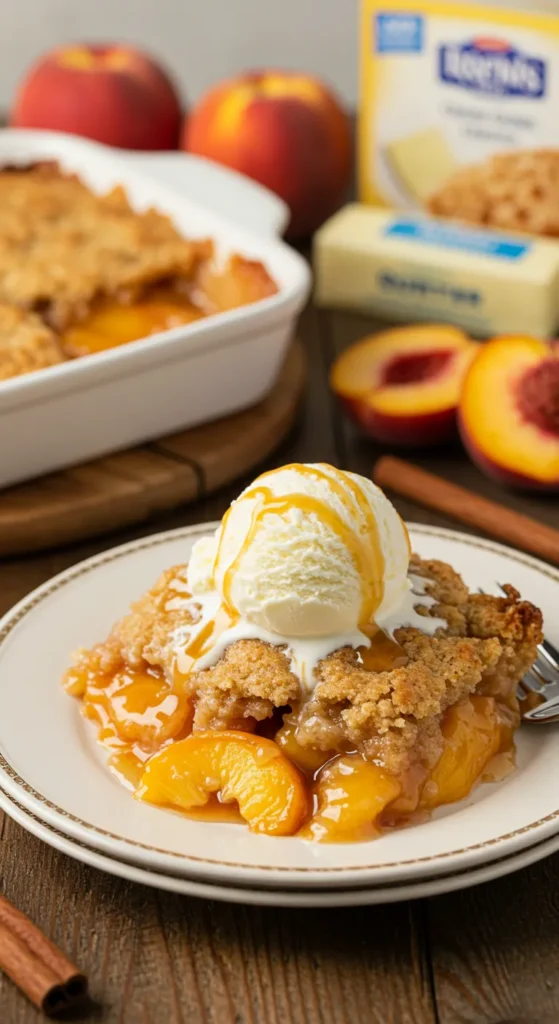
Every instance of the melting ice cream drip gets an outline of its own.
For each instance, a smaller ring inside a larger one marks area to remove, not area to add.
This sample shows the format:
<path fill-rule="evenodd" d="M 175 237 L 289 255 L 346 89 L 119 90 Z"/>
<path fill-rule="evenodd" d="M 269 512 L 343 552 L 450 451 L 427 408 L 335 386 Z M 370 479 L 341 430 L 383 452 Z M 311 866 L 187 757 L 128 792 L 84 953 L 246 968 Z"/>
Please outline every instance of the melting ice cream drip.
<path fill-rule="evenodd" d="M 314 687 L 316 665 L 331 653 L 344 647 L 367 648 L 372 644 L 368 634 L 380 628 L 390 637 L 399 626 L 411 626 L 431 635 L 445 622 L 418 612 L 420 606 L 428 609 L 436 602 L 426 591 L 426 581 L 408 574 L 411 551 L 407 529 L 389 500 L 370 480 L 325 464 L 307 465 L 293 464 L 262 475 L 232 503 L 214 536 L 202 538 L 194 545 L 186 576 L 192 598 L 182 598 L 182 592 L 168 602 L 177 611 L 183 599 L 194 620 L 187 643 L 177 644 L 177 668 L 183 673 L 208 669 L 223 657 L 228 646 L 239 640 L 257 639 L 285 651 L 293 670 L 307 691 Z"/>
<path fill-rule="evenodd" d="M 185 627 L 179 627 L 175 635 L 176 662 L 179 672 L 186 674 L 190 671 L 200 671 L 210 668 L 223 658 L 228 647 L 240 640 L 258 640 L 283 649 L 290 660 L 290 669 L 299 680 L 304 691 L 310 693 L 315 685 L 315 670 L 318 664 L 330 654 L 344 647 L 360 648 L 372 646 L 370 638 L 359 629 L 334 635 L 318 637 L 298 637 L 280 636 L 264 629 L 242 618 L 221 633 L 213 642 L 193 663 L 188 651 L 195 646 L 199 638 L 216 617 L 220 609 L 220 598 L 216 591 L 185 600 L 184 607 L 197 621 L 187 627 L 189 635 L 185 636 Z M 391 638 L 398 628 L 405 626 L 413 627 L 428 635 L 433 635 L 439 627 L 446 627 L 446 620 L 437 617 L 421 615 L 415 609 L 420 606 L 430 609 L 437 601 L 425 592 L 429 580 L 410 574 L 407 595 L 397 613 L 377 624 Z"/>
<path fill-rule="evenodd" d="M 433 581 L 409 572 L 408 577 L 408 590 L 399 608 L 376 624 L 392 637 L 397 629 L 403 627 L 412 627 L 432 637 L 438 629 L 447 626 L 447 620 L 431 615 L 422 615 L 417 611 L 417 607 L 431 608 L 438 602 L 426 592 L 427 585 Z"/>

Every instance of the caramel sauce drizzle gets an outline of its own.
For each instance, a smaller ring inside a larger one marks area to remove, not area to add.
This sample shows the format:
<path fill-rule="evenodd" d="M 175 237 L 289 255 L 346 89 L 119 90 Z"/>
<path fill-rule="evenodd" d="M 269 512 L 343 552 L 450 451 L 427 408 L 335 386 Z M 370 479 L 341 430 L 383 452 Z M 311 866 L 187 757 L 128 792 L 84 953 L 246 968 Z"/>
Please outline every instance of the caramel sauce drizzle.
<path fill-rule="evenodd" d="M 223 604 L 214 618 L 210 619 L 183 649 L 180 655 L 180 676 L 184 678 L 188 676 L 197 661 L 211 650 L 223 632 L 233 626 L 238 621 L 238 617 L 234 612 L 230 613 Z"/>

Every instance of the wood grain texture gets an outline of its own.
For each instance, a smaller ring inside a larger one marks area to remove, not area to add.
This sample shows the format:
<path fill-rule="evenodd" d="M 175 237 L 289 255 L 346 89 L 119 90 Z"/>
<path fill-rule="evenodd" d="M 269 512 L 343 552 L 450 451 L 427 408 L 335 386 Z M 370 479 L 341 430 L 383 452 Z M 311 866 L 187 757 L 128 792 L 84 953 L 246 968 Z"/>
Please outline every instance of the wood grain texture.
<path fill-rule="evenodd" d="M 115 454 L 0 492 L 0 555 L 37 550 L 68 543 L 145 520 L 157 513 L 186 504 L 241 476 L 272 452 L 286 435 L 294 421 L 304 386 L 305 361 L 301 345 L 296 341 L 288 353 L 276 384 L 268 396 L 254 407 L 205 425 L 158 440 L 142 447 Z"/>
<path fill-rule="evenodd" d="M 245 908 L 167 894 L 109 877 L 56 853 L 6 819 L 2 839 L 2 878 L 6 895 L 41 926 L 88 973 L 93 1002 L 88 1019 L 116 1024 L 348 1024 L 435 1024 L 425 951 L 409 922 L 413 906 L 311 912 L 288 909 Z M 7 1024 L 34 1024 L 40 1017 L 6 978 L 0 978 L 0 1019 Z M 33 864 L 32 883 L 21 863 Z"/>
<path fill-rule="evenodd" d="M 89 977 L 94 1001 L 84 1019 L 109 1024 L 556 1024 L 559 1020 L 559 971 L 558 856 L 505 879 L 472 890 L 422 902 L 347 910 L 295 911 L 236 907 L 161 893 L 91 870 L 48 848 L 6 818 L 0 829 L 0 875 L 2 891 L 43 929 Z M 336 352 L 374 327 L 373 320 L 338 314 L 324 314 L 308 309 L 301 326 L 309 367 L 307 399 L 296 426 L 262 468 L 293 461 L 327 461 L 368 474 L 383 449 L 364 439 L 340 415 L 326 385 L 328 365 Z M 217 518 L 248 479 L 248 472 L 235 484 L 123 532 L 33 556 L 5 561 L 0 570 L 0 612 L 54 573 L 99 550 L 149 532 Z M 457 448 L 409 455 L 417 464 L 552 525 L 558 525 L 557 502 L 508 494 L 481 476 Z M 0 1024 L 36 1024 L 41 1018 L 5 978 L 0 977 Z M 398 498 L 398 509 L 407 519 L 452 526 L 450 519 Z"/>
<path fill-rule="evenodd" d="M 467 891 L 430 900 L 427 907 L 434 978 L 436 985 L 439 1024 L 556 1024 L 559 1019 L 559 890 L 557 884 L 559 873 L 559 854 L 518 873 Z"/>

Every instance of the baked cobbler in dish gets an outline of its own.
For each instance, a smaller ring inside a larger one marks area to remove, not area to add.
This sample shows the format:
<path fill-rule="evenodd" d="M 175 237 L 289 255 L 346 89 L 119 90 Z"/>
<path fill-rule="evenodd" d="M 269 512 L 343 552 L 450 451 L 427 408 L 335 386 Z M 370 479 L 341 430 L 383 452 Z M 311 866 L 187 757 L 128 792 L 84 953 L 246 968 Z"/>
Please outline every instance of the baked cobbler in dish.
<path fill-rule="evenodd" d="M 212 240 L 192 240 L 182 237 L 168 217 L 152 209 L 139 213 L 132 209 L 122 186 L 102 196 L 93 193 L 77 176 L 64 174 L 55 163 L 44 163 L 21 169 L 11 167 L 0 172 L 0 380 L 133 341 L 209 315 L 242 306 L 274 294 L 278 288 L 262 263 L 234 254 L 221 266 L 216 265 Z M 10 310 L 18 329 L 9 330 Z"/>
<path fill-rule="evenodd" d="M 67 691 L 81 699 L 84 714 L 96 723 L 100 741 L 111 749 L 110 767 L 141 799 L 210 819 L 244 820 L 255 832 L 337 841 L 362 839 L 419 819 L 438 806 L 461 800 L 477 782 L 502 778 L 513 766 L 514 734 L 519 722 L 516 685 L 535 658 L 542 631 L 542 613 L 509 586 L 503 598 L 470 593 L 452 566 L 410 554 L 408 531 L 384 494 L 367 479 L 321 464 L 287 466 L 259 477 L 230 507 L 214 536 L 201 538 L 194 547 L 189 563 L 170 568 L 113 629 L 107 640 L 77 653 L 64 681 Z"/>

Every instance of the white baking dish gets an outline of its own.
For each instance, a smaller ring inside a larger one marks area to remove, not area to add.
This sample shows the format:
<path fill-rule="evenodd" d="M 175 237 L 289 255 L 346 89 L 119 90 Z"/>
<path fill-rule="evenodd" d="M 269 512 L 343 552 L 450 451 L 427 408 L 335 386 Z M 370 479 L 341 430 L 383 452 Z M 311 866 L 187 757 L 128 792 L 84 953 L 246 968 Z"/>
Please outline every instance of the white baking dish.
<path fill-rule="evenodd" d="M 179 230 L 189 237 L 213 237 L 221 255 L 233 250 L 264 262 L 280 288 L 278 294 L 247 307 L 217 315 L 120 347 L 0 383 L 0 486 L 4 486 L 210 420 L 255 403 L 271 388 L 294 330 L 295 319 L 309 293 L 310 275 L 306 261 L 271 233 L 285 223 L 285 206 L 268 192 L 236 174 L 186 155 L 132 156 L 77 138 L 54 133 L 7 130 L 0 132 L 0 165 L 29 163 L 43 159 L 56 159 L 66 169 L 78 173 L 93 190 L 101 192 L 123 183 L 132 205 L 139 210 L 152 206 L 170 215 Z M 199 203 L 202 197 L 211 205 L 213 194 L 218 210 L 233 209 L 252 224 L 262 222 L 261 234 L 242 226 Z M 168 184 L 169 178 L 185 186 L 180 190 Z M 185 194 L 190 179 L 194 200 Z M 157 180 L 159 159 L 162 180 Z"/>

